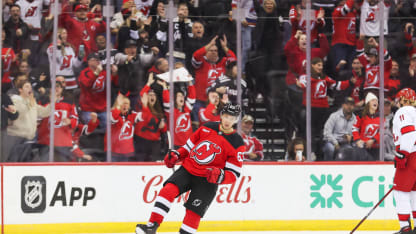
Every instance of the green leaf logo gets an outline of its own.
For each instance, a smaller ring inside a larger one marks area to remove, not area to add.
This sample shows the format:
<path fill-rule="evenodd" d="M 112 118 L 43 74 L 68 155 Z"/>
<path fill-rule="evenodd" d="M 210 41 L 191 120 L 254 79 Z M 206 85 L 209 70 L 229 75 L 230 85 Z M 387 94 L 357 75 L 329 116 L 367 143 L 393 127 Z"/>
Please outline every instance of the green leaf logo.
<path fill-rule="evenodd" d="M 310 177 L 314 184 L 310 186 L 311 192 L 310 196 L 314 198 L 311 204 L 311 208 L 315 208 L 319 203 L 321 208 L 332 208 L 334 204 L 339 208 L 343 207 L 342 203 L 337 199 L 343 196 L 342 191 L 342 186 L 338 184 L 342 178 L 342 175 L 337 175 L 334 179 L 332 175 L 320 175 L 320 178 L 319 178 L 312 174 Z"/>

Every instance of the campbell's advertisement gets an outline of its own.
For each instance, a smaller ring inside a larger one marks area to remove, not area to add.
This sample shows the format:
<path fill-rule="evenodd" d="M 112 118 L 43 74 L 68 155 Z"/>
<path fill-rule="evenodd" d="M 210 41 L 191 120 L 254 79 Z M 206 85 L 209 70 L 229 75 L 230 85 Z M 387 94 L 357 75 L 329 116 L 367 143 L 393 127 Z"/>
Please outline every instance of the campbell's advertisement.
<path fill-rule="evenodd" d="M 3 166 L 3 212 L 4 224 L 28 224 L 98 222 L 144 222 L 148 219 L 158 192 L 162 187 L 165 180 L 173 173 L 163 165 L 122 165 L 68 166 L 56 165 L 54 166 Z M 216 197 L 205 215 L 204 220 L 323 220 L 360 219 L 370 210 L 391 187 L 394 170 L 393 166 L 388 164 L 370 165 L 287 165 L 277 164 L 257 165 L 244 165 L 242 175 L 236 183 L 219 186 Z M 371 216 L 372 219 L 395 219 L 394 201 L 393 196 L 388 196 Z M 189 192 L 176 198 L 165 221 L 181 221 L 185 213 L 184 202 L 189 196 Z"/>

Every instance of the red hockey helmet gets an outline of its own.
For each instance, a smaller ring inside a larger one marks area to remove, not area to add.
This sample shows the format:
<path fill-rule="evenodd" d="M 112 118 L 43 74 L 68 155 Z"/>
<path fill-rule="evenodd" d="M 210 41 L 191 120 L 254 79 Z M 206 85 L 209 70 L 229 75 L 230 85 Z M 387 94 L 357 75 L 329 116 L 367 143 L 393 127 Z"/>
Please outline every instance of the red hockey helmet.
<path fill-rule="evenodd" d="M 409 100 L 411 102 L 415 102 L 416 100 L 416 94 L 414 90 L 409 88 L 404 88 L 397 93 L 396 98 L 400 100 L 402 99 L 407 100 Z"/>

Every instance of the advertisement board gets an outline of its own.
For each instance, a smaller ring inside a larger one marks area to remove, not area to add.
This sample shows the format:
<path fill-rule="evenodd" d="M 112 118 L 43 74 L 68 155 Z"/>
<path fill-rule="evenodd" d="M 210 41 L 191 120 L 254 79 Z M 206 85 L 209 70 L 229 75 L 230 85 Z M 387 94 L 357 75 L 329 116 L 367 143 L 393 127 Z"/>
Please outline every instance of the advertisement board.
<path fill-rule="evenodd" d="M 350 230 L 379 200 L 391 188 L 394 171 L 392 164 L 283 164 L 275 163 L 259 164 L 253 163 L 244 165 L 242 175 L 238 181 L 231 185 L 221 185 L 212 204 L 203 220 L 201 227 L 234 230 L 248 229 L 253 230 L 298 230 L 301 225 L 304 230 L 338 230 L 330 225 L 335 225 L 341 230 Z M 79 226 L 79 233 L 94 232 L 94 227 L 110 228 L 114 231 L 121 231 L 133 227 L 135 223 L 147 221 L 157 194 L 164 182 L 173 172 L 161 164 L 133 165 L 104 164 L 100 165 L 48 165 L 15 165 L 3 167 L 2 200 L 3 209 L 2 216 L 6 233 L 23 233 L 22 228 L 31 225 L 33 234 L 38 224 L 39 229 L 52 228 L 57 224 L 71 224 L 72 228 Z M 373 229 L 381 223 L 381 228 L 395 229 L 396 221 L 395 206 L 393 196 L 389 196 L 372 215 L 370 219 L 362 228 Z M 176 199 L 161 229 L 177 231 L 185 212 L 183 202 L 190 194 L 184 194 Z"/>

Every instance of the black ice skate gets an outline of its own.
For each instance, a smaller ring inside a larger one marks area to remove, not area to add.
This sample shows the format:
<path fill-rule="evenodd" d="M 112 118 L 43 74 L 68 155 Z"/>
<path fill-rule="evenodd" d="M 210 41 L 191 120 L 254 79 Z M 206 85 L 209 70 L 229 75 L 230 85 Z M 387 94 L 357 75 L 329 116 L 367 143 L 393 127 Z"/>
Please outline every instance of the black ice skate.
<path fill-rule="evenodd" d="M 399 232 L 393 233 L 396 234 L 412 234 L 414 233 L 411 228 L 410 226 L 404 226 L 406 227 L 402 227 Z"/>
<path fill-rule="evenodd" d="M 136 227 L 136 231 L 135 229 L 136 234 L 156 234 L 156 231 L 159 226 L 160 225 L 155 222 L 152 226 L 148 226 L 147 224 L 137 224 Z"/>

